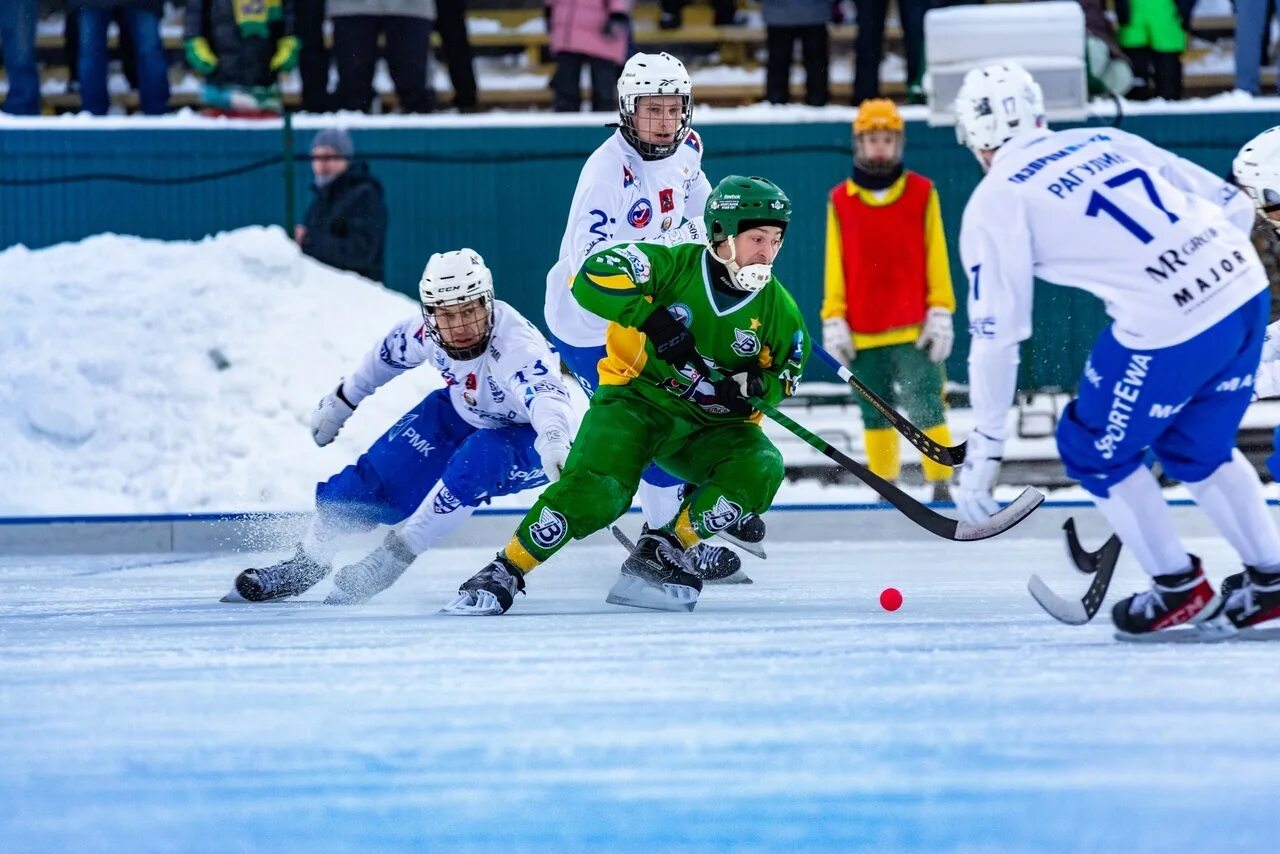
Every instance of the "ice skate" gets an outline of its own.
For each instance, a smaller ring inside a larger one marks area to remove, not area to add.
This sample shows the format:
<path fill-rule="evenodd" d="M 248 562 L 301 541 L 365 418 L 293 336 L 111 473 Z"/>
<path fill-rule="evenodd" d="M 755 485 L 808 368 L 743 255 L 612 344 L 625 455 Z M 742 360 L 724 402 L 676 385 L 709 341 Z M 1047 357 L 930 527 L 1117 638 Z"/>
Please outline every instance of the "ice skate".
<path fill-rule="evenodd" d="M 745 514 L 734 523 L 716 534 L 732 544 L 762 559 L 767 557 L 763 544 L 766 533 L 766 526 L 762 518 L 755 514 Z"/>
<path fill-rule="evenodd" d="M 246 569 L 237 576 L 233 590 L 223 597 L 222 602 L 264 602 L 287 598 L 301 594 L 315 585 L 329 573 L 332 566 L 315 561 L 299 545 L 294 556 L 270 567 Z"/>
<path fill-rule="evenodd" d="M 750 584 L 754 581 L 743 571 L 741 558 L 727 547 L 715 546 L 702 541 L 691 548 L 687 552 L 691 572 L 706 583 L 725 584 Z"/>
<path fill-rule="evenodd" d="M 1263 629 L 1259 628 L 1262 623 L 1280 619 L 1280 572 L 1264 572 L 1252 567 L 1246 567 L 1244 571 L 1227 577 L 1223 582 L 1220 591 L 1222 603 L 1217 612 L 1205 620 L 1202 628 L 1206 634 L 1237 638 L 1242 640 L 1280 637 L 1280 624 Z"/>
<path fill-rule="evenodd" d="M 622 565 L 621 574 L 606 598 L 607 603 L 658 610 L 679 611 L 693 611 L 702 587 L 702 580 L 693 573 L 684 549 L 675 535 L 659 530 L 645 530 L 641 535 L 632 553 Z"/>
<path fill-rule="evenodd" d="M 396 532 L 391 531 L 379 547 L 356 563 L 342 568 L 334 576 L 334 588 L 325 600 L 325 604 L 336 605 L 362 604 L 392 585 L 414 561 L 416 556 Z"/>
<path fill-rule="evenodd" d="M 1192 567 L 1184 573 L 1153 577 L 1151 589 L 1137 593 L 1118 602 L 1113 608 L 1112 617 L 1118 630 L 1117 637 L 1126 640 L 1143 640 L 1176 626 L 1200 623 L 1215 612 L 1221 600 L 1204 573 L 1199 558 L 1191 555 Z"/>
<path fill-rule="evenodd" d="M 524 592 L 525 584 L 522 571 L 499 553 L 494 560 L 460 587 L 457 597 L 440 611 L 443 614 L 479 616 L 504 614 L 512 606 L 515 594 Z"/>

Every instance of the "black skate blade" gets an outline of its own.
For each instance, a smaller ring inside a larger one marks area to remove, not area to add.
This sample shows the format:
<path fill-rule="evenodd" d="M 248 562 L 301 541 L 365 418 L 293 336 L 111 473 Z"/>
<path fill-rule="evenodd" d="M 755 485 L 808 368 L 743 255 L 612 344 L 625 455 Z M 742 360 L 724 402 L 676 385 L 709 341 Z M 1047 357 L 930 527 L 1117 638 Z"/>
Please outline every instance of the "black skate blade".
<path fill-rule="evenodd" d="M 753 584 L 754 582 L 742 569 L 738 569 L 731 574 L 722 578 L 708 579 L 703 579 L 704 585 L 708 584 L 721 585 L 732 585 Z"/>
<path fill-rule="evenodd" d="M 726 541 L 732 545 L 749 553 L 760 559 L 767 559 L 767 555 L 762 542 L 757 542 L 753 543 L 735 537 L 726 530 L 716 532 L 716 536 Z"/>

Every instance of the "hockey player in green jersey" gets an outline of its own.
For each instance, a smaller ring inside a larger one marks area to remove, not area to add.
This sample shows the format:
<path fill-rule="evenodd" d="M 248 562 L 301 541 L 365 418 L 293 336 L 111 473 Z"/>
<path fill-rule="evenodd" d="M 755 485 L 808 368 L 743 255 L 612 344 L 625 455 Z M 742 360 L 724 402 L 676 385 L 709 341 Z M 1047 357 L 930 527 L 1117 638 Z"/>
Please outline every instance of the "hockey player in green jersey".
<path fill-rule="evenodd" d="M 677 516 L 662 529 L 645 529 L 609 595 L 608 602 L 665 610 L 693 610 L 703 582 L 690 571 L 686 550 L 750 513 L 765 513 L 785 475 L 781 455 L 764 434 L 750 396 L 774 404 L 793 393 L 809 351 L 809 339 L 795 301 L 771 271 L 791 215 L 791 203 L 781 189 L 766 179 L 728 176 L 712 191 L 704 214 L 712 245 L 621 244 L 589 256 L 573 282 L 573 296 L 588 310 L 610 321 L 598 388 L 575 439 L 561 479 L 546 490 L 493 561 L 463 585 L 445 613 L 483 615 L 506 613 L 525 584 L 524 576 L 566 544 L 608 526 L 629 508 L 643 469 L 652 462 L 697 487 L 684 498 Z"/>

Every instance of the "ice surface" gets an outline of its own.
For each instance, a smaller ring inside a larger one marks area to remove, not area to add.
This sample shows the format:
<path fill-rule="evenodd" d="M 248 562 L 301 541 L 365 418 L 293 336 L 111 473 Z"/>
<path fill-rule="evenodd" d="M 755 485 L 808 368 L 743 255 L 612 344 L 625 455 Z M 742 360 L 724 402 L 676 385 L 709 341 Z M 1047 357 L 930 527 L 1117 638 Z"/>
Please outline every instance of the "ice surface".
<path fill-rule="evenodd" d="M 1065 567 L 1057 541 L 1005 540 L 959 546 L 934 541 L 780 544 L 768 562 L 746 561 L 755 586 L 709 587 L 692 614 L 641 612 L 603 604 L 621 554 L 617 546 L 576 544 L 530 577 L 528 593 L 505 618 L 436 617 L 454 587 L 489 559 L 491 548 L 434 551 L 373 604 L 348 610 L 323 607 L 327 581 L 299 602 L 255 606 L 218 604 L 236 571 L 259 557 L 0 559 L 0 838 L 6 851 L 470 850 L 1273 851 L 1273 807 L 1280 788 L 1280 761 L 1267 735 L 1280 723 L 1280 646 L 1265 643 L 1148 648 L 1112 642 L 1104 614 L 1086 628 L 1061 627 L 1039 611 L 1024 590 L 1033 569 L 1064 594 L 1086 584 Z M 1235 563 L 1217 541 L 1191 541 L 1218 579 Z M 906 605 L 894 614 L 879 610 L 877 596 L 886 585 L 902 589 Z M 1136 568 L 1124 558 L 1113 589 L 1126 593 L 1142 583 Z"/>

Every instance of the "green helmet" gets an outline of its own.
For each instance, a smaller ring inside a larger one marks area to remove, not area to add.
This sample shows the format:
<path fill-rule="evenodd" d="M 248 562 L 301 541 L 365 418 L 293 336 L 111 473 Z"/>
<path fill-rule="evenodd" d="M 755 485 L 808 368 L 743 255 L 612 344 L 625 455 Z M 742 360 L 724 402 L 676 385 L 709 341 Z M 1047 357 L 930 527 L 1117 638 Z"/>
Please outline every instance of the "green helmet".
<path fill-rule="evenodd" d="M 780 226 L 785 230 L 791 215 L 791 201 L 777 185 L 765 178 L 730 175 L 721 180 L 709 197 L 705 211 L 705 223 L 709 231 L 711 243 L 717 243 L 744 230 L 766 224 Z"/>

